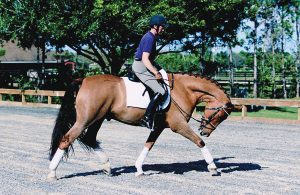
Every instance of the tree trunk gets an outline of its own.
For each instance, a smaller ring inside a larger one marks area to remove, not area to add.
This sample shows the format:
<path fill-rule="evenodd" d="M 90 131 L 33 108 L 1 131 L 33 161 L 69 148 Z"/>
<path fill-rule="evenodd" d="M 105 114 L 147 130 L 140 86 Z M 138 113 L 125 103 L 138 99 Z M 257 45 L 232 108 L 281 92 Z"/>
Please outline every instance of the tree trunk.
<path fill-rule="evenodd" d="M 276 74 L 275 65 L 275 45 L 273 39 L 272 40 L 272 86 L 273 84 L 272 89 L 272 97 L 275 98 L 276 98 L 276 79 L 275 81 L 276 77 L 275 79 Z"/>
<path fill-rule="evenodd" d="M 262 50 L 262 57 L 261 64 L 260 73 L 261 71 L 262 75 L 265 75 L 266 73 L 265 67 L 265 63 L 266 49 L 265 50 L 266 46 L 266 40 L 264 37 L 263 41 Z M 261 84 L 260 91 L 260 96 L 264 96 L 264 92 L 266 81 L 266 80 L 261 78 L 262 77 L 259 77 L 260 79 Z"/>
<path fill-rule="evenodd" d="M 228 48 L 229 60 L 229 67 L 230 73 L 229 78 L 230 88 L 231 96 L 235 95 L 234 94 L 234 72 L 233 59 L 232 48 L 229 44 Z"/>
<path fill-rule="evenodd" d="M 204 42 L 205 38 L 205 34 L 203 33 L 201 33 L 202 40 L 200 41 L 202 41 L 201 46 L 200 62 L 200 74 L 203 74 L 204 73 L 206 68 L 205 65 L 206 67 L 205 63 L 204 58 L 206 50 L 205 41 Z"/>
<path fill-rule="evenodd" d="M 283 94 L 284 99 L 288 98 L 287 97 L 286 81 L 285 70 L 285 64 L 284 60 L 285 62 L 284 49 L 284 27 L 283 23 L 284 17 L 283 9 L 284 9 L 282 5 L 281 13 L 282 11 L 281 16 L 281 53 L 282 51 L 281 59 L 282 75 Z"/>
<path fill-rule="evenodd" d="M 296 20 L 296 29 L 297 45 L 296 66 L 296 98 L 299 98 L 300 94 L 300 71 L 299 73 L 300 69 L 300 17 L 298 16 Z M 297 8 L 297 11 L 299 11 L 299 8 Z"/>
<path fill-rule="evenodd" d="M 253 82 L 253 97 L 256 98 L 258 97 L 257 90 L 258 73 L 257 68 L 257 33 L 258 25 L 259 25 L 257 21 L 258 20 L 255 20 L 254 33 L 254 44 L 253 42 L 254 46 L 253 57 L 254 59 L 253 64 L 254 62 L 253 67 L 254 74 L 253 77 L 254 75 Z"/>
<path fill-rule="evenodd" d="M 112 60 L 112 65 L 110 66 L 111 68 L 111 74 L 114 75 L 118 75 L 123 64 L 120 60 L 116 59 L 114 60 Z"/>

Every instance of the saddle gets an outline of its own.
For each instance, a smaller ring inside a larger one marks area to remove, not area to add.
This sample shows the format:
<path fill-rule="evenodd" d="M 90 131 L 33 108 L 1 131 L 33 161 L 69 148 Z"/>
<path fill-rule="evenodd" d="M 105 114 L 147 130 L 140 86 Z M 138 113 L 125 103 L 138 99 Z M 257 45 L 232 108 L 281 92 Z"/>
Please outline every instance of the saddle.
<path fill-rule="evenodd" d="M 128 71 L 127 77 L 120 77 L 124 80 L 126 91 L 126 99 L 127 107 L 147 108 L 148 104 L 150 103 L 150 99 L 152 98 L 154 94 L 152 90 L 148 87 L 143 84 L 134 73 L 132 70 Z M 167 92 L 163 99 L 160 103 L 158 107 L 158 110 L 162 110 L 167 108 L 170 102 L 170 91 L 168 78 L 167 74 L 165 70 L 162 69 L 159 71 L 162 75 L 165 83 L 163 86 Z"/>

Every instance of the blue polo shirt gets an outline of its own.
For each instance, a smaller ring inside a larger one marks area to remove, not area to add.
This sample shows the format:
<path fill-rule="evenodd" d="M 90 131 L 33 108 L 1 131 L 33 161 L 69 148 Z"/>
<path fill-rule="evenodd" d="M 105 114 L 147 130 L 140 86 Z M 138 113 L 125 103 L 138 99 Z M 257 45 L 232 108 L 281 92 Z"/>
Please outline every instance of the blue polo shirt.
<path fill-rule="evenodd" d="M 156 37 L 149 31 L 143 36 L 137 49 L 135 54 L 135 58 L 138 59 L 142 59 L 142 56 L 143 52 L 147 52 L 150 53 L 149 59 L 152 63 L 154 61 L 156 54 Z"/>

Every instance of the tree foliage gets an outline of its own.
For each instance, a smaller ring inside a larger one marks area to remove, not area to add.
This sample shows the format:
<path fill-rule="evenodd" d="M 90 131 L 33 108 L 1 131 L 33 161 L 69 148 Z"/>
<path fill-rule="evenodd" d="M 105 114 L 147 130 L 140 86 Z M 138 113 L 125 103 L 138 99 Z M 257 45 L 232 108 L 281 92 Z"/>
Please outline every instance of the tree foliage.
<path fill-rule="evenodd" d="M 79 54 L 99 64 L 103 72 L 107 73 L 118 74 L 123 63 L 132 57 L 139 42 L 141 37 L 148 29 L 148 21 L 151 16 L 155 14 L 162 14 L 167 17 L 170 27 L 160 41 L 158 49 L 163 53 L 172 51 L 173 52 L 188 51 L 199 55 L 199 48 L 206 49 L 203 45 L 211 45 L 222 44 L 227 41 L 235 41 L 236 33 L 241 21 L 245 18 L 244 8 L 247 6 L 246 1 L 240 0 L 176 0 L 172 1 L 166 0 L 157 1 L 151 0 L 147 1 L 141 0 L 129 0 L 125 1 L 121 0 L 110 1 L 106 0 L 43 0 L 2 0 L 0 4 L 0 40 L 8 40 L 13 39 L 17 40 L 20 46 L 25 47 L 47 45 L 60 49 L 67 46 L 73 49 Z"/>
<path fill-rule="evenodd" d="M 4 49 L 0 48 L 0 57 L 4 56 L 6 52 Z"/>

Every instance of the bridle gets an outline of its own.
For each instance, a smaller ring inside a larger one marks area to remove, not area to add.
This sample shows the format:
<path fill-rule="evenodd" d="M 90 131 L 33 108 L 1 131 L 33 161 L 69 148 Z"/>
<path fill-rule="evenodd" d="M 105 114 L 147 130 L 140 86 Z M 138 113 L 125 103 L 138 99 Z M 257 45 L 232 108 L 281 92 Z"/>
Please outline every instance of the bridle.
<path fill-rule="evenodd" d="M 231 109 L 233 108 L 233 104 L 230 102 L 222 106 L 209 108 L 205 108 L 205 110 L 215 110 L 215 112 L 210 115 L 210 116 L 206 118 L 206 117 L 200 114 L 201 118 L 200 120 L 199 120 L 192 116 L 193 115 L 188 113 L 184 110 L 183 110 L 173 98 L 171 95 L 171 100 L 183 116 L 184 116 L 187 121 L 190 119 L 192 119 L 200 123 L 198 130 L 200 133 L 200 135 L 205 136 L 206 134 L 203 130 L 204 128 L 209 129 L 213 131 L 216 129 L 216 125 L 212 123 L 213 118 L 221 111 L 223 111 L 227 114 L 226 118 L 230 115 L 228 111 L 225 109 Z M 174 89 L 174 76 L 172 72 L 171 77 L 171 85 L 168 85 L 172 91 L 173 87 Z M 163 84 L 167 86 L 167 85 L 164 81 Z M 207 126 L 209 125 L 210 127 Z"/>
<path fill-rule="evenodd" d="M 231 109 L 232 105 L 231 103 L 228 103 L 222 106 L 218 107 L 209 108 L 205 108 L 205 110 L 215 110 L 215 112 L 210 115 L 210 116 L 206 118 L 205 116 L 201 115 L 201 120 L 197 119 L 190 114 L 183 110 L 173 98 L 171 96 L 171 99 L 174 104 L 178 109 L 182 115 L 187 119 L 185 120 L 189 120 L 190 118 L 200 123 L 198 130 L 199 130 L 200 134 L 200 135 L 204 136 L 206 135 L 203 131 L 204 128 L 212 130 L 215 130 L 217 126 L 212 123 L 212 119 L 221 111 L 223 110 L 227 115 L 226 117 L 228 117 L 230 115 L 226 109 Z M 210 125 L 210 127 L 207 126 Z"/>
<path fill-rule="evenodd" d="M 216 129 L 216 126 L 211 122 L 214 117 L 221 111 L 223 110 L 227 115 L 226 117 L 228 117 L 230 115 L 226 109 L 230 109 L 229 108 L 227 104 L 226 105 L 214 108 L 205 108 L 205 110 L 215 110 L 214 114 L 213 112 L 207 119 L 205 116 L 201 116 L 200 126 L 199 126 L 198 130 L 200 131 L 200 135 L 204 135 L 203 132 L 203 128 L 209 129 L 213 131 L 214 130 Z M 208 127 L 209 124 L 212 127 Z"/>

